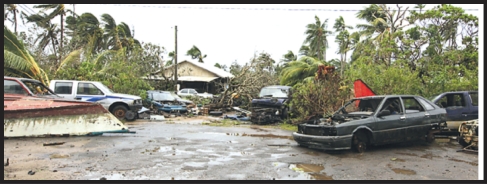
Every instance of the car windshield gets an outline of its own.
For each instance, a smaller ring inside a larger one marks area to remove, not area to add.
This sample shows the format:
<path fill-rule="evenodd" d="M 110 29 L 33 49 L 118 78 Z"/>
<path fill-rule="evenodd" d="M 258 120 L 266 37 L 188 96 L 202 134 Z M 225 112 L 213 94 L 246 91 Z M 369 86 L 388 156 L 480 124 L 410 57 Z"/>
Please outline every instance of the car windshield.
<path fill-rule="evenodd" d="M 107 91 L 111 93 L 114 93 L 112 90 L 103 84 L 102 83 L 98 83 L 101 84 L 97 87 L 102 88 L 102 91 Z"/>
<path fill-rule="evenodd" d="M 174 93 L 170 93 L 173 97 L 179 100 L 183 99 L 182 98 L 176 94 Z"/>
<path fill-rule="evenodd" d="M 51 91 L 51 90 L 41 83 L 39 82 L 37 82 L 26 80 L 21 81 L 28 87 L 31 92 L 37 95 L 56 95 L 55 93 Z"/>
<path fill-rule="evenodd" d="M 270 97 L 283 98 L 287 98 L 287 91 L 286 89 L 278 88 L 264 88 L 260 91 L 259 96 L 260 97 Z"/>
<path fill-rule="evenodd" d="M 383 98 L 367 98 L 363 99 L 353 99 L 345 104 L 337 113 L 340 114 L 352 114 L 369 115 L 373 114 L 377 109 Z"/>
<path fill-rule="evenodd" d="M 173 101 L 177 99 L 172 95 L 169 93 L 152 93 L 152 96 L 153 100 L 160 101 Z"/>

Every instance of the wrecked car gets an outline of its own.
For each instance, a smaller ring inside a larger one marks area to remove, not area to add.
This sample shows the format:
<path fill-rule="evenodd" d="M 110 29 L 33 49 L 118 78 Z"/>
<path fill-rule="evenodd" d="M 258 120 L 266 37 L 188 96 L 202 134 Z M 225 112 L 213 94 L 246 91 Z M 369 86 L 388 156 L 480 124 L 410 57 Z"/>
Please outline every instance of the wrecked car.
<path fill-rule="evenodd" d="M 271 123 L 279 121 L 288 117 L 289 108 L 288 103 L 291 91 L 291 86 L 275 86 L 269 86 L 262 88 L 257 99 L 252 99 L 250 120 L 252 123 L 259 124 Z"/>
<path fill-rule="evenodd" d="M 4 76 L 4 94 L 14 94 L 30 96 L 34 97 L 47 98 L 53 98 L 57 99 L 62 98 L 49 88 L 37 80 L 26 78 L 20 78 L 14 77 Z"/>
<path fill-rule="evenodd" d="M 188 112 L 188 106 L 194 105 L 195 104 L 191 101 L 182 99 L 177 95 L 168 91 L 164 91 L 150 90 L 151 91 L 147 91 L 147 100 L 150 102 L 150 106 L 153 112 L 157 114 L 161 114 L 162 112 L 171 113 L 184 113 Z"/>
<path fill-rule="evenodd" d="M 438 132 L 441 126 L 445 126 L 446 118 L 446 110 L 436 105 L 432 102 L 420 96 L 408 95 L 386 95 L 382 96 L 371 96 L 352 99 L 337 111 L 330 117 L 309 121 L 298 125 L 298 131 L 293 133 L 294 139 L 300 146 L 324 150 L 334 150 L 353 149 L 360 153 L 364 152 L 369 145 L 377 145 L 403 142 L 428 138 L 426 139 L 432 142 L 433 132 Z"/>
<path fill-rule="evenodd" d="M 459 135 L 458 141 L 461 146 L 462 146 L 464 150 L 470 149 L 471 150 L 478 150 L 478 126 L 479 122 L 477 118 L 474 120 L 466 121 L 461 124 L 458 129 Z"/>

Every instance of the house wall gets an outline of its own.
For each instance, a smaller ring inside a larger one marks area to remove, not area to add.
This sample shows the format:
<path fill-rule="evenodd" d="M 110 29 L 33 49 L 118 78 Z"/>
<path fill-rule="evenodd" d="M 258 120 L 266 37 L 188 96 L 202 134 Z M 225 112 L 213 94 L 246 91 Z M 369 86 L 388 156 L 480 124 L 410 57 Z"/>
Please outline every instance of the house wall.
<path fill-rule="evenodd" d="M 188 62 L 178 63 L 178 76 L 190 76 L 209 77 L 218 77 L 218 76 L 204 69 L 194 65 Z M 172 68 L 165 69 L 164 72 L 165 76 L 169 76 L 173 74 L 174 68 L 170 67 Z"/>

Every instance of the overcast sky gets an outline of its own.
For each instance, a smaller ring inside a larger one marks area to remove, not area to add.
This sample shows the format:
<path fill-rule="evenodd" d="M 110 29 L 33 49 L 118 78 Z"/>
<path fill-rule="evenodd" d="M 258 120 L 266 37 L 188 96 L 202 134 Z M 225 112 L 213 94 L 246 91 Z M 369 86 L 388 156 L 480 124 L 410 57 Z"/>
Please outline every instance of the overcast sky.
<path fill-rule="evenodd" d="M 91 12 L 100 19 L 103 13 L 110 14 L 117 23 L 124 22 L 135 30 L 135 38 L 142 42 L 150 42 L 164 47 L 167 52 L 163 59 L 167 59 L 167 53 L 175 49 L 175 33 L 174 26 L 177 25 L 178 31 L 177 35 L 178 47 L 178 61 L 192 59 L 185 54 L 193 45 L 197 46 L 207 57 L 204 62 L 213 65 L 217 62 L 221 64 L 230 65 L 234 60 L 241 64 L 249 61 L 255 52 L 259 53 L 263 51 L 269 53 L 274 60 L 280 61 L 285 53 L 290 50 L 297 54 L 305 38 L 306 25 L 315 22 L 314 18 L 316 14 L 322 22 L 328 19 L 328 29 L 332 30 L 336 18 L 343 16 L 346 24 L 354 26 L 359 23 L 366 23 L 356 18 L 357 11 L 365 8 L 368 4 L 349 4 L 345 5 L 333 4 L 324 4 L 314 5 L 310 4 L 290 5 L 263 5 L 259 4 L 249 5 L 210 5 L 206 4 L 198 5 L 155 5 L 126 5 L 100 4 L 94 5 L 76 4 L 75 8 L 77 15 L 86 12 Z M 338 58 L 335 40 L 335 35 L 327 37 L 330 46 L 327 51 L 327 60 Z M 483 5 L 454 5 L 467 9 L 467 13 L 473 14 L 481 18 L 483 11 Z M 27 5 L 26 11 L 33 13 L 39 10 L 31 7 L 34 5 Z M 71 4 L 65 4 L 69 10 L 73 8 Z M 400 5 L 404 8 L 407 6 L 411 9 L 414 5 Z M 435 5 L 426 5 L 427 10 Z M 483 24 L 483 18 L 479 21 Z M 24 10 L 22 5 L 20 11 Z"/>

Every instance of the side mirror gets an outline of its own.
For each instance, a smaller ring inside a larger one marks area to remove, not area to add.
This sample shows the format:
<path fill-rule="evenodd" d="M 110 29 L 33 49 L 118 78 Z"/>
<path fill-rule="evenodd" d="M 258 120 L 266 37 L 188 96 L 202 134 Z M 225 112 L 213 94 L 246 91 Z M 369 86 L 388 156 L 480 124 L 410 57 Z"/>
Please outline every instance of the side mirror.
<path fill-rule="evenodd" d="M 384 110 L 380 112 L 379 113 L 377 116 L 380 117 L 386 116 L 391 114 L 392 113 L 388 110 Z"/>

